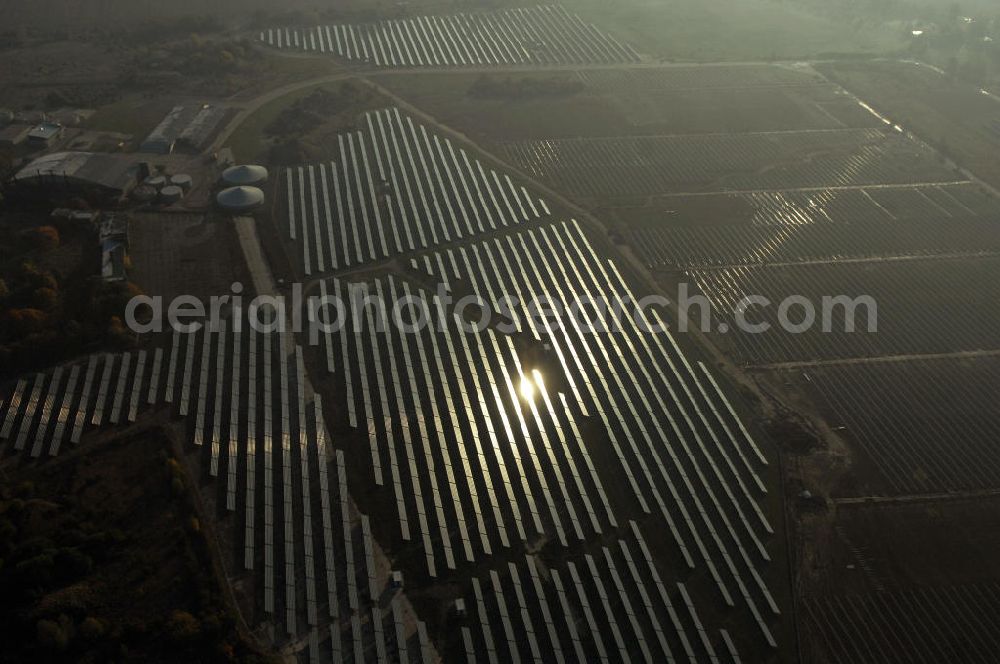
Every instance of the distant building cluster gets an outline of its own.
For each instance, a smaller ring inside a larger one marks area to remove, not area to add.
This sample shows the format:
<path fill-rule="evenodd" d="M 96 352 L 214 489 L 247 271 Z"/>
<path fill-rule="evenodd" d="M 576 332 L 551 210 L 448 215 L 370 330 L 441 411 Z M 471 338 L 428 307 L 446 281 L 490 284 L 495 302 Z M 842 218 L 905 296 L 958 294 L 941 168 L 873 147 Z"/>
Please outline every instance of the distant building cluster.
<path fill-rule="evenodd" d="M 0 147 L 15 147 L 27 143 L 40 147 L 44 147 L 50 145 L 54 139 L 60 138 L 63 131 L 63 125 L 53 122 L 44 121 L 34 125 L 10 124 L 0 130 Z"/>
<path fill-rule="evenodd" d="M 220 106 L 205 105 L 201 106 L 175 106 L 171 110 L 146 138 L 140 146 L 140 152 L 156 154 L 171 154 L 175 149 L 198 151 L 206 147 L 227 113 L 227 109 Z"/>
<path fill-rule="evenodd" d="M 93 110 L 64 108 L 53 111 L 29 111 L 15 112 L 5 109 L 0 109 L 0 148 L 11 148 L 27 143 L 40 147 L 50 146 L 54 140 L 62 136 L 65 128 L 77 126 L 93 114 Z"/>

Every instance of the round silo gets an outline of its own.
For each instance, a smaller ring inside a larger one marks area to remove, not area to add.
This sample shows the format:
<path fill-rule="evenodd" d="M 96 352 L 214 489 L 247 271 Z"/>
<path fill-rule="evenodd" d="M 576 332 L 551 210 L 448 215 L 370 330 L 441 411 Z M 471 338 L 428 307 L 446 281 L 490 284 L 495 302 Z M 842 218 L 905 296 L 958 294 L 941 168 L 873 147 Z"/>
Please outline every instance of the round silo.
<path fill-rule="evenodd" d="M 161 202 L 168 205 L 179 202 L 184 197 L 184 191 L 178 186 L 169 185 L 161 188 L 159 195 Z"/>
<path fill-rule="evenodd" d="M 156 189 L 144 184 L 134 188 L 130 194 L 131 198 L 136 201 L 142 203 L 149 203 L 153 201 L 157 198 L 158 193 Z"/>
<path fill-rule="evenodd" d="M 185 174 L 176 174 L 171 177 L 169 181 L 170 185 L 181 188 L 185 193 L 191 190 L 193 183 L 192 176 Z"/>
<path fill-rule="evenodd" d="M 167 177 L 160 175 L 151 175 L 145 179 L 144 184 L 158 191 L 167 185 Z"/>

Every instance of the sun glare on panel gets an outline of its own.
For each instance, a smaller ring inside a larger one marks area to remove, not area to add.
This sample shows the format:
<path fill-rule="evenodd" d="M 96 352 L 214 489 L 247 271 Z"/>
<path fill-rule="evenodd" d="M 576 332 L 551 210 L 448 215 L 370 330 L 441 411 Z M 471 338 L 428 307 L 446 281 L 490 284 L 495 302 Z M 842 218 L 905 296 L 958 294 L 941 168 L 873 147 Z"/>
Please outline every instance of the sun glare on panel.
<path fill-rule="evenodd" d="M 519 391 L 523 399 L 527 401 L 532 401 L 535 393 L 535 386 L 531 379 L 524 375 L 521 380 L 519 388 Z"/>

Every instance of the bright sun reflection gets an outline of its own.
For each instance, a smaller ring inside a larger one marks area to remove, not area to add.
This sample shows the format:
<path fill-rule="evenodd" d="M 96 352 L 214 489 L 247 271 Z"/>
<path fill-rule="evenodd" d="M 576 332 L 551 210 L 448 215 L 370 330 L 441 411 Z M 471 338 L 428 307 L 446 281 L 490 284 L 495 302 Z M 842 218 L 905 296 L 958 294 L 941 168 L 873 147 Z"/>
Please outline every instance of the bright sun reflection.
<path fill-rule="evenodd" d="M 533 399 L 535 391 L 535 386 L 528 376 L 524 376 L 521 380 L 519 388 L 520 393 L 523 399 L 530 401 Z"/>

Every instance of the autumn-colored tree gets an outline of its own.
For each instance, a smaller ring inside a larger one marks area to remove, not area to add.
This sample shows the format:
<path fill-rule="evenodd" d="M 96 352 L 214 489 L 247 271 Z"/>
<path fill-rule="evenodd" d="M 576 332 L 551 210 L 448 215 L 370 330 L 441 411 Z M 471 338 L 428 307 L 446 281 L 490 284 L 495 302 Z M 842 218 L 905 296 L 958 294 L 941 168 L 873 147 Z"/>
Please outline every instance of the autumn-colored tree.
<path fill-rule="evenodd" d="M 166 625 L 167 634 L 172 640 L 180 642 L 189 641 L 197 637 L 200 632 L 200 626 L 196 619 L 190 613 L 180 610 L 176 610 L 172 614 Z"/>
<path fill-rule="evenodd" d="M 42 226 L 24 231 L 22 235 L 32 248 L 43 251 L 49 251 L 59 247 L 60 243 L 60 236 L 58 230 L 51 226 Z"/>
<path fill-rule="evenodd" d="M 104 623 L 99 619 L 92 617 L 87 617 L 82 622 L 79 628 L 79 634 L 85 639 L 89 641 L 96 641 L 102 637 L 106 630 Z"/>
<path fill-rule="evenodd" d="M 58 291 L 58 283 L 51 272 L 42 270 L 33 261 L 23 261 L 18 267 L 11 281 L 14 291 L 19 288 L 18 284 L 32 288 L 39 288 L 46 287 Z"/>
<path fill-rule="evenodd" d="M 47 287 L 43 287 L 35 290 L 32 297 L 32 302 L 36 308 L 45 311 L 50 311 L 54 309 L 58 302 L 58 295 L 56 291 Z"/>
<path fill-rule="evenodd" d="M 27 334 L 41 330 L 44 326 L 45 322 L 47 318 L 45 312 L 34 308 L 18 308 L 9 310 L 5 316 L 12 328 L 20 334 Z"/>
<path fill-rule="evenodd" d="M 62 628 L 57 622 L 50 620 L 40 620 L 37 624 L 37 639 L 40 646 L 44 649 L 53 652 L 62 652 L 67 648 L 69 640 L 68 636 Z"/>

